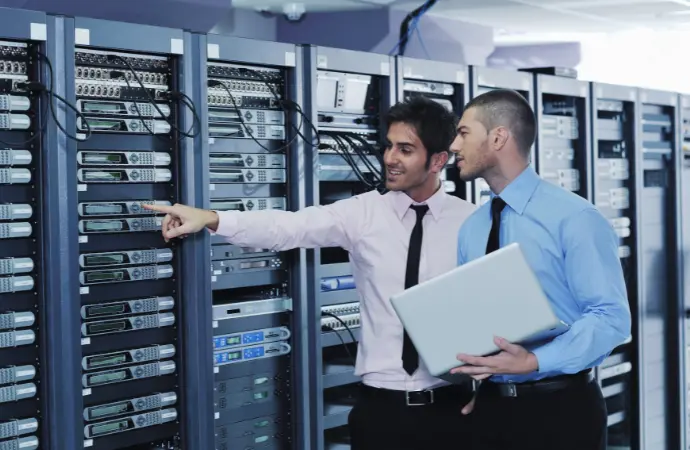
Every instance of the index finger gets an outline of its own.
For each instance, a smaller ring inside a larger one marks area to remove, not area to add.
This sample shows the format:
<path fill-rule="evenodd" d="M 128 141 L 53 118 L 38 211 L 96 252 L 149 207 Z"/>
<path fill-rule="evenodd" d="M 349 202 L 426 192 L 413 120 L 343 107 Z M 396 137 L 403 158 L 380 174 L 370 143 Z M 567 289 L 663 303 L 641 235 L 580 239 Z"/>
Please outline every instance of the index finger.
<path fill-rule="evenodd" d="M 171 214 L 174 212 L 174 208 L 175 207 L 166 205 L 150 204 L 140 204 L 143 208 L 148 210 L 155 211 L 167 214 Z"/>

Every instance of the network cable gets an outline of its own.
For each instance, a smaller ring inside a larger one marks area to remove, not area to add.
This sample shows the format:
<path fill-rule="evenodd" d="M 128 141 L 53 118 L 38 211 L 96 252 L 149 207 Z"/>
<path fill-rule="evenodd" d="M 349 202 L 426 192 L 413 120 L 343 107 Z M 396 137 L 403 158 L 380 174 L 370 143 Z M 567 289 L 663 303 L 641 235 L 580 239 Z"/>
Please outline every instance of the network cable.
<path fill-rule="evenodd" d="M 323 325 L 321 329 L 326 332 L 334 332 L 341 342 L 342 345 L 351 361 L 353 366 L 357 365 L 356 364 L 356 358 L 352 354 L 349 347 L 342 337 L 339 332 L 331 327 Z M 328 312 L 322 312 L 322 317 L 329 317 L 333 318 L 339 322 L 346 330 L 349 334 L 351 339 L 352 339 L 352 343 L 356 343 L 357 341 L 350 327 L 338 316 L 332 313 Z"/>
<path fill-rule="evenodd" d="M 164 94 L 169 101 L 178 100 L 188 108 L 189 108 L 193 116 L 193 122 L 188 131 L 183 131 L 171 120 L 167 119 L 135 70 L 129 62 L 124 58 L 118 55 L 108 55 L 109 58 L 122 62 L 127 68 L 146 96 L 149 102 L 158 113 L 162 119 L 168 123 L 173 130 L 177 131 L 182 138 L 194 138 L 200 134 L 202 128 L 200 119 L 193 101 L 184 92 L 169 92 Z M 116 70 L 111 72 L 111 76 L 120 76 L 131 90 L 131 86 L 124 72 Z M 142 124 L 149 134 L 165 138 L 154 133 L 149 127 L 145 120 L 141 120 Z M 133 102 L 133 106 L 136 112 L 140 117 L 144 117 L 141 113 L 138 107 L 137 102 Z"/>
<path fill-rule="evenodd" d="M 276 149 L 272 149 L 268 148 L 258 141 L 244 121 L 240 108 L 230 90 L 223 82 L 216 80 L 209 80 L 207 84 L 210 87 L 220 87 L 226 91 L 242 127 L 249 137 L 261 148 L 270 153 L 282 152 L 287 149 L 295 142 L 298 137 L 302 139 L 307 144 L 317 148 L 320 142 L 318 132 L 313 124 L 298 104 L 290 100 L 282 99 L 278 94 L 271 83 L 258 71 L 246 68 L 241 68 L 240 71 L 252 74 L 260 80 L 267 88 L 276 102 L 282 108 L 285 124 L 289 123 L 295 134 L 291 140 L 284 145 Z M 310 142 L 302 133 L 300 129 L 305 122 L 311 128 L 317 143 Z M 297 126 L 290 122 L 289 111 L 293 111 L 299 115 L 299 122 Z M 233 134 L 219 136 L 222 137 L 233 137 Z"/>
<path fill-rule="evenodd" d="M 39 95 L 39 99 L 45 95 L 45 100 L 47 104 L 41 113 L 41 123 L 40 130 L 24 142 L 18 143 L 11 143 L 0 141 L 0 144 L 12 147 L 23 146 L 34 141 L 47 129 L 47 119 L 48 111 L 50 111 L 51 116 L 59 130 L 63 132 L 67 138 L 76 141 L 84 141 L 91 137 L 91 129 L 86 121 L 87 132 L 85 137 L 79 138 L 69 133 L 58 119 L 53 99 L 59 100 L 66 106 L 74 111 L 77 115 L 85 121 L 84 115 L 73 105 L 64 98 L 53 91 L 54 81 L 54 71 L 52 63 L 48 57 L 39 51 L 35 53 L 45 62 L 49 72 L 49 86 L 39 82 L 26 82 L 18 83 L 17 87 Z"/>

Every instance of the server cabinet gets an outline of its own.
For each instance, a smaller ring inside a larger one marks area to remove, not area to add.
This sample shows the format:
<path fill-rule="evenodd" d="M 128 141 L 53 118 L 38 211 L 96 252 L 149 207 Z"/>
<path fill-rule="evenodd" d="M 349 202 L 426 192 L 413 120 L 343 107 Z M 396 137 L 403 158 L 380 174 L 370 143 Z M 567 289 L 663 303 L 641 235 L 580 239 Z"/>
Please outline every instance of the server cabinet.
<path fill-rule="evenodd" d="M 535 98 L 535 110 L 537 121 L 536 169 L 541 177 L 545 180 L 577 194 L 591 201 L 591 132 L 589 83 L 573 79 L 542 74 L 534 74 Z"/>
<path fill-rule="evenodd" d="M 597 369 L 597 377 L 607 404 L 608 418 L 608 440 L 610 448 L 640 448 L 637 430 L 640 421 L 638 403 L 640 395 L 641 366 L 636 349 L 640 343 L 639 336 L 638 294 L 637 277 L 639 249 L 639 206 L 636 201 L 636 191 L 638 186 L 636 173 L 639 136 L 637 124 L 638 97 L 637 88 L 595 83 L 591 83 L 592 144 L 593 152 L 591 169 L 593 184 L 592 202 L 610 222 L 619 236 L 619 254 L 628 291 L 628 297 L 632 313 L 633 329 L 631 338 L 612 352 Z"/>
<path fill-rule="evenodd" d="M 674 405 L 680 419 L 676 423 L 677 448 L 687 449 L 690 444 L 690 410 L 688 406 L 690 387 L 690 326 L 690 201 L 690 96 L 681 94 L 680 99 L 681 106 L 680 121 L 680 149 L 678 157 L 679 185 L 681 208 L 681 237 L 679 269 L 681 291 L 679 296 L 678 313 L 678 329 L 676 335 L 679 345 L 676 354 L 678 365 L 677 370 L 678 382 L 674 388 L 678 390 L 678 404 Z"/>
<path fill-rule="evenodd" d="M 198 113 L 190 94 L 193 72 L 191 64 L 185 64 L 185 51 L 191 52 L 190 36 L 178 30 L 77 18 L 72 29 L 64 30 L 73 43 L 67 54 L 66 74 L 72 81 L 66 88 L 66 96 L 75 106 L 75 114 L 64 128 L 68 141 L 70 189 L 78 193 L 68 206 L 75 226 L 66 232 L 75 243 L 75 258 L 65 270 L 73 281 L 75 294 L 72 311 L 81 318 L 81 327 L 72 331 L 81 334 L 80 360 L 83 401 L 83 446 L 99 450 L 164 448 L 173 449 L 194 445 L 187 439 L 199 437 L 194 393 L 198 387 L 186 385 L 186 372 L 196 370 L 198 352 L 187 352 L 186 303 L 207 301 L 199 292 L 194 279 L 185 276 L 196 272 L 195 240 L 165 242 L 160 232 L 162 218 L 141 206 L 148 204 L 194 203 L 193 187 L 184 183 L 193 179 L 193 144 L 202 129 Z M 193 431 L 188 438 L 185 425 Z"/>
<path fill-rule="evenodd" d="M 516 91 L 523 95 L 530 105 L 534 105 L 535 98 L 533 76 L 529 73 L 514 71 L 508 71 L 476 66 L 470 66 L 470 93 L 472 98 L 494 89 L 511 89 Z M 482 179 L 478 179 L 474 182 L 472 198 L 474 202 L 479 206 L 489 200 L 490 196 L 490 189 L 487 183 Z M 536 146 L 536 142 L 531 151 L 531 157 L 532 165 L 535 166 L 535 160 L 534 155 Z"/>
<path fill-rule="evenodd" d="M 325 205 L 359 193 L 384 188 L 382 153 L 381 143 L 384 137 L 384 126 L 380 119 L 395 98 L 394 62 L 388 56 L 321 47 L 304 46 L 305 77 L 307 87 L 305 107 L 315 128 L 312 132 L 315 145 L 308 149 L 308 164 L 305 168 L 308 197 L 311 205 Z M 339 248 L 325 248 L 308 252 L 309 262 L 314 268 L 312 285 L 316 306 L 311 308 L 309 320 L 319 330 L 313 334 L 309 349 L 312 396 L 311 422 L 313 431 L 312 442 L 314 450 L 322 450 L 327 446 L 343 444 L 347 445 L 348 435 L 346 426 L 349 412 L 355 399 L 358 377 L 354 376 L 356 342 L 359 338 L 359 297 L 355 288 L 347 252 Z"/>
<path fill-rule="evenodd" d="M 678 106 L 678 95 L 672 93 L 639 89 L 639 106 L 636 120 L 641 143 L 637 148 L 636 163 L 637 188 L 635 195 L 639 213 L 637 217 L 639 238 L 638 261 L 638 324 L 637 343 L 641 392 L 638 405 L 640 413 L 639 431 L 641 448 L 668 449 L 677 448 L 668 432 L 671 415 L 673 398 L 678 396 L 670 382 L 667 359 L 678 355 L 672 354 L 673 342 L 669 339 L 674 325 L 669 321 L 675 314 L 675 306 L 678 293 L 677 277 L 678 223 L 676 176 Z"/>
<path fill-rule="evenodd" d="M 267 249 L 245 248 L 232 245 L 219 236 L 212 236 L 210 249 L 213 269 L 210 280 L 213 296 L 213 336 L 214 368 L 215 450 L 222 450 L 258 446 L 275 449 L 307 448 L 309 422 L 303 420 L 308 413 L 309 386 L 304 352 L 308 328 L 306 318 L 306 271 L 304 249 L 280 253 Z M 300 106 L 303 90 L 301 55 L 293 45 L 211 35 L 207 36 L 206 86 L 209 145 L 206 185 L 211 209 L 224 211 L 297 210 L 305 206 L 303 174 L 305 141 L 302 136 L 306 121 Z"/>
<path fill-rule="evenodd" d="M 59 425 L 59 419 L 53 418 L 43 395 L 56 385 L 47 367 L 49 355 L 45 345 L 52 341 L 44 331 L 49 324 L 51 307 L 44 285 L 55 280 L 48 277 L 46 262 L 51 255 L 46 251 L 48 224 L 46 220 L 47 206 L 45 199 L 45 173 L 54 161 L 48 160 L 46 127 L 47 95 L 37 85 L 50 86 L 51 80 L 44 71 L 50 61 L 45 43 L 47 36 L 46 18 L 44 14 L 10 10 L 0 8 L 0 140 L 0 448 L 37 448 L 50 445 L 48 430 L 53 419 Z"/>
<path fill-rule="evenodd" d="M 461 116 L 465 105 L 469 98 L 469 69 L 465 66 L 451 63 L 423 60 L 406 57 L 396 57 L 396 68 L 397 100 L 401 101 L 416 95 L 426 96 L 443 105 L 449 110 Z M 459 172 L 455 166 L 455 158 L 452 154 L 448 162 L 448 169 L 443 173 L 444 189 L 449 193 L 472 202 L 471 188 L 473 183 L 460 181 Z"/>

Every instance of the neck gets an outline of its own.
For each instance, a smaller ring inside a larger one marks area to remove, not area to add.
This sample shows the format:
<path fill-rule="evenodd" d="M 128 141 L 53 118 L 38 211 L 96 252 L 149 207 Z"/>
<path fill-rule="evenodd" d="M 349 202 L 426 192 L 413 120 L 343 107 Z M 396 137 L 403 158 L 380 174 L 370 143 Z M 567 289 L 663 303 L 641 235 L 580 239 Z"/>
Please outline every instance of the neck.
<path fill-rule="evenodd" d="M 507 164 L 505 167 L 497 166 L 487 171 L 482 177 L 487 183 L 494 194 L 498 195 L 514 180 L 526 169 L 529 167 L 529 162 L 524 161 L 520 161 L 520 163 Z"/>
<path fill-rule="evenodd" d="M 441 183 L 440 178 L 434 177 L 429 179 L 423 184 L 407 191 L 404 192 L 417 203 L 421 203 L 424 202 L 434 195 L 441 187 Z"/>

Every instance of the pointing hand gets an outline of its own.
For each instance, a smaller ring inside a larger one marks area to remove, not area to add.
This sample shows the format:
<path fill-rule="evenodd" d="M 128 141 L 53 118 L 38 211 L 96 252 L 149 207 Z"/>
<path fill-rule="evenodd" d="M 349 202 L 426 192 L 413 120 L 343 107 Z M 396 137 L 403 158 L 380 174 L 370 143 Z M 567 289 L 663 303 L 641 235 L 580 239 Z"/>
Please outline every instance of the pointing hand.
<path fill-rule="evenodd" d="M 214 232 L 218 225 L 218 217 L 215 212 L 179 204 L 171 206 L 142 204 L 142 208 L 149 210 L 167 214 L 162 223 L 162 230 L 163 236 L 166 242 L 177 237 L 183 237 L 189 234 L 195 233 L 207 227 Z"/>

